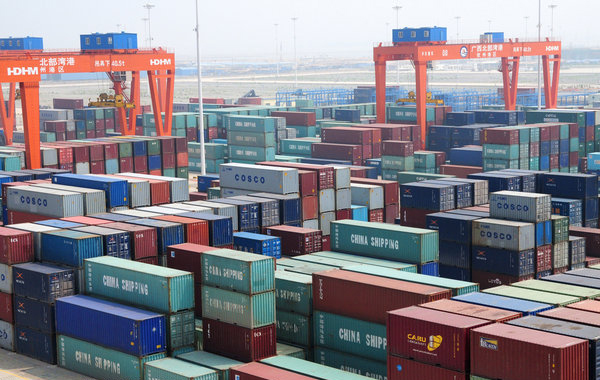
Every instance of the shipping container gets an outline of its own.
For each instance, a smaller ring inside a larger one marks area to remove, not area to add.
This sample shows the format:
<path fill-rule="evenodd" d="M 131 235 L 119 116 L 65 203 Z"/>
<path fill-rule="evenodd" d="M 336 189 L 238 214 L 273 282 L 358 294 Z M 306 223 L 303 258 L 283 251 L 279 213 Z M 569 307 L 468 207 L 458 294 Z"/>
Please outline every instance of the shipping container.
<path fill-rule="evenodd" d="M 530 223 L 518 222 L 487 218 L 477 220 L 472 222 L 472 227 L 473 245 L 486 246 L 494 248 L 501 248 L 511 250 L 520 251 L 535 248 L 535 235 L 534 233 L 535 225 Z"/>
<path fill-rule="evenodd" d="M 158 240 L 157 238 L 159 256 L 166 254 L 168 245 L 180 244 L 185 242 L 183 225 L 182 224 L 152 219 L 136 219 L 127 222 L 133 224 L 147 226 L 156 228 Z"/>
<path fill-rule="evenodd" d="M 202 341 L 204 350 L 210 352 L 229 357 L 233 359 L 246 362 L 251 361 L 258 360 L 275 355 L 276 351 L 276 335 L 275 324 L 255 329 L 250 329 L 207 318 L 203 318 L 202 328 L 203 336 Z"/>
<path fill-rule="evenodd" d="M 267 326 L 275 323 L 275 296 L 273 291 L 256 294 L 250 296 L 245 294 L 202 285 L 202 309 L 203 317 L 241 326 L 250 329 Z"/>
<path fill-rule="evenodd" d="M 283 194 L 296 193 L 299 191 L 298 170 L 290 168 L 279 168 L 253 165 L 234 163 L 220 165 L 220 185 L 224 187 L 262 191 Z"/>
<path fill-rule="evenodd" d="M 127 304 L 143 307 L 165 313 L 170 313 L 193 308 L 194 304 L 193 283 L 193 275 L 188 272 L 105 256 L 85 261 L 86 293 L 129 303 Z"/>
<path fill-rule="evenodd" d="M 239 229 L 238 213 L 235 206 L 216 202 L 208 201 L 193 201 L 188 204 L 206 207 L 212 210 L 215 215 L 226 216 L 231 217 L 233 231 L 238 231 Z M 181 216 L 190 217 L 185 214 L 181 214 Z"/>
<path fill-rule="evenodd" d="M 234 234 L 234 249 L 245 252 L 254 253 L 281 259 L 281 238 L 265 235 L 246 232 L 238 232 Z"/>
<path fill-rule="evenodd" d="M 471 268 L 475 270 L 504 274 L 517 277 L 521 277 L 535 273 L 536 263 L 536 255 L 535 250 L 531 249 L 520 251 L 515 251 L 503 249 L 478 246 L 472 245 Z"/>
<path fill-rule="evenodd" d="M 410 380 L 423 378 L 441 380 L 469 380 L 469 374 L 448 369 L 438 366 L 427 364 L 418 361 L 395 356 L 389 355 L 387 361 L 388 368 L 387 377 L 388 380 Z M 471 380 L 476 378 L 470 377 Z"/>
<path fill-rule="evenodd" d="M 306 359 L 307 357 L 307 350 L 301 347 L 297 347 L 292 345 L 289 345 L 278 342 L 277 345 L 276 351 L 276 355 L 279 355 L 290 356 L 302 359 Z"/>
<path fill-rule="evenodd" d="M 153 219 L 182 224 L 184 228 L 184 238 L 185 242 L 205 245 L 209 244 L 209 232 L 208 221 L 183 217 L 178 215 L 164 215 L 153 217 Z"/>
<path fill-rule="evenodd" d="M 190 212 L 182 214 L 178 216 L 203 220 L 208 221 L 209 233 L 209 242 L 211 246 L 220 247 L 232 244 L 233 240 L 233 227 L 232 218 L 229 216 L 214 215 L 205 213 Z"/>
<path fill-rule="evenodd" d="M 252 196 L 255 197 L 277 200 L 279 203 L 279 214 L 282 224 L 294 225 L 300 222 L 302 218 L 302 212 L 301 208 L 302 204 L 301 199 L 297 194 L 286 194 L 286 195 L 266 193 L 253 193 Z M 330 198 L 330 202 L 334 201 Z"/>
<path fill-rule="evenodd" d="M 553 197 L 574 198 L 581 199 L 589 197 L 598 197 L 598 179 L 597 175 L 568 173 L 547 173 L 540 176 L 541 190 L 543 193 L 552 195 Z"/>
<path fill-rule="evenodd" d="M 450 299 L 450 300 L 443 299 L 441 300 L 430 302 L 419 305 L 420 307 L 437 310 L 445 312 L 467 316 L 494 322 L 504 322 L 516 319 L 521 317 L 521 313 L 501 309 L 497 308 L 461 302 Z"/>
<path fill-rule="evenodd" d="M 541 280 L 546 281 L 553 282 L 561 284 L 567 284 L 571 285 L 582 286 L 595 289 L 600 289 L 600 279 L 596 278 L 582 276 L 572 275 L 567 273 L 572 271 L 568 271 L 563 274 L 555 274 L 547 276 L 541 278 Z M 582 270 L 587 268 L 581 269 L 576 269 L 577 271 Z"/>
<path fill-rule="evenodd" d="M 322 234 L 320 230 L 309 229 L 283 225 L 281 226 L 274 226 L 268 227 L 265 231 L 267 235 L 276 236 L 280 237 L 282 246 L 281 249 L 283 254 L 292 256 L 297 255 L 308 254 L 314 252 L 320 251 L 322 246 Z"/>
<path fill-rule="evenodd" d="M 564 308 L 557 308 L 539 313 L 539 316 L 560 320 L 574 322 L 596 327 L 600 327 L 600 317 L 598 313 L 586 310 L 575 309 L 570 307 L 566 307 Z"/>
<path fill-rule="evenodd" d="M 0 319 L 7 322 L 12 323 L 14 322 L 14 313 L 13 296 L 12 294 L 0 292 Z"/>
<path fill-rule="evenodd" d="M 106 192 L 106 207 L 110 208 L 122 206 L 128 206 L 128 186 L 126 181 L 122 179 L 99 176 L 68 174 L 59 174 L 52 177 L 52 183 L 78 187 L 84 187 L 102 190 Z"/>
<path fill-rule="evenodd" d="M 491 294 L 478 292 L 468 294 L 454 297 L 452 299 L 457 301 L 479 305 L 493 307 L 516 312 L 520 312 L 524 315 L 535 315 L 543 311 L 554 308 L 552 305 L 541 303 Z"/>
<path fill-rule="evenodd" d="M 308 316 L 312 314 L 312 276 L 280 270 L 276 270 L 274 275 L 275 279 L 275 289 L 276 307 L 278 311 L 283 310 L 297 313 L 303 315 Z"/>
<path fill-rule="evenodd" d="M 106 212 L 106 200 L 104 191 L 95 189 L 91 189 L 83 187 L 70 186 L 48 183 L 44 184 L 33 184 L 32 187 L 39 187 L 47 189 L 52 189 L 65 191 L 69 192 L 80 193 L 83 195 L 83 204 L 84 208 L 83 213 L 85 215 L 92 215 Z"/>
<path fill-rule="evenodd" d="M 165 357 L 165 353 L 159 353 L 141 357 L 134 355 L 126 354 L 117 350 L 107 348 L 84 341 L 63 335 L 57 335 L 57 347 L 58 365 L 63 368 L 100 380 L 143 380 L 144 376 L 143 372 L 145 363 L 151 361 L 161 359 Z"/>
<path fill-rule="evenodd" d="M 351 254 L 338 252 L 328 251 L 319 251 L 312 254 L 313 256 L 317 256 L 335 259 L 352 262 L 359 264 L 364 264 L 377 266 L 381 267 L 394 269 L 407 272 L 416 273 L 416 266 L 412 264 L 409 264 L 396 261 L 380 259 L 357 255 L 358 254 Z"/>
<path fill-rule="evenodd" d="M 169 183 L 170 189 L 170 202 L 180 202 L 189 200 L 189 195 L 188 180 L 181 178 L 176 178 L 164 176 L 160 176 L 150 175 L 138 173 L 121 173 L 122 176 L 138 178 L 146 180 L 165 181 Z"/>
<path fill-rule="evenodd" d="M 8 322 L 0 320 L 0 348 L 10 351 L 14 351 L 14 335 L 15 337 L 14 325 Z"/>
<path fill-rule="evenodd" d="M 12 266 L 13 288 L 14 294 L 31 298 L 50 303 L 61 297 L 69 296 L 74 294 L 75 280 L 73 270 L 45 263 L 25 263 Z"/>
<path fill-rule="evenodd" d="M 313 284 L 319 284 L 313 287 L 313 303 L 316 310 L 338 314 L 362 320 L 383 324 L 386 319 L 386 311 L 418 304 L 439 299 L 449 298 L 451 294 L 450 290 L 432 286 L 385 278 L 375 276 L 335 269 L 328 271 L 313 274 Z"/>
<path fill-rule="evenodd" d="M 287 370 L 270 366 L 257 362 L 252 362 L 250 363 L 234 367 L 230 369 L 231 379 L 238 380 L 314 380 L 315 378 L 287 371 Z M 223 380 L 228 380 L 228 378 Z"/>
<path fill-rule="evenodd" d="M 69 191 L 65 191 L 54 189 L 50 189 L 28 186 L 10 186 L 6 192 L 6 204 L 9 210 L 19 211 L 59 218 L 73 216 L 79 216 L 84 215 L 84 198 L 82 194 Z"/>
<path fill-rule="evenodd" d="M 54 304 L 43 302 L 35 299 L 14 295 L 14 321 L 15 325 L 29 327 L 47 334 L 53 334 L 55 331 L 55 321 Z"/>
<path fill-rule="evenodd" d="M 187 362 L 209 368 L 216 372 L 218 380 L 230 380 L 230 368 L 242 365 L 243 363 L 226 357 L 217 355 L 203 351 L 193 351 L 179 355 L 176 358 Z"/>
<path fill-rule="evenodd" d="M 104 255 L 127 259 L 131 259 L 130 241 L 129 240 L 130 236 L 128 232 L 104 227 L 105 226 L 89 226 L 85 227 L 79 227 L 72 230 L 87 233 L 101 236 L 103 241 L 103 249 Z"/>
<path fill-rule="evenodd" d="M 157 239 L 156 229 L 151 227 L 145 227 L 127 223 L 117 222 L 110 222 L 101 226 L 117 230 L 125 231 L 129 233 L 129 243 L 132 254 L 132 258 L 137 260 L 142 258 L 155 257 L 158 255 L 158 248 L 156 243 Z"/>
<path fill-rule="evenodd" d="M 165 347 L 166 328 L 164 316 L 150 312 L 87 296 L 78 295 L 60 298 L 56 303 L 56 334 L 66 335 L 110 348 L 114 348 L 136 356 L 143 356 L 164 351 Z"/>
<path fill-rule="evenodd" d="M 274 290 L 274 283 L 275 261 L 273 258 L 227 249 L 205 251 L 202 256 L 202 276 L 200 280 L 203 284 L 229 290 L 240 292 L 247 294 L 255 294 Z"/>
<path fill-rule="evenodd" d="M 474 329 L 471 334 L 471 373 L 475 375 L 490 378 L 517 379 L 588 379 L 588 342 L 580 339 L 504 324 L 495 324 Z"/>
<path fill-rule="evenodd" d="M 194 282 L 197 283 L 201 282 L 202 276 L 202 254 L 206 252 L 219 249 L 217 248 L 203 245 L 188 243 L 181 244 L 173 245 L 168 247 L 167 258 L 167 267 L 192 272 L 194 276 Z"/>
<path fill-rule="evenodd" d="M 549 195 L 543 194 L 515 192 L 513 191 L 501 191 L 490 194 L 490 214 L 492 218 L 500 219 L 504 219 L 536 223 L 546 221 L 550 219 L 551 209 L 551 199 Z"/>
<path fill-rule="evenodd" d="M 323 380 L 366 380 L 370 377 L 363 376 L 333 368 L 307 361 L 287 356 L 274 356 L 260 361 L 263 363 L 275 367 L 288 370 L 289 371 Z"/>
<path fill-rule="evenodd" d="M 15 339 L 14 343 L 16 352 L 20 354 L 28 356 L 37 360 L 43 361 L 50 364 L 56 364 L 56 338 L 54 333 L 45 333 L 25 326 L 15 325 Z"/>
<path fill-rule="evenodd" d="M 586 300 L 568 305 L 569 308 L 577 309 L 582 310 L 594 312 L 598 313 L 599 311 L 600 313 L 600 301 L 592 300 L 587 299 L 589 300 Z"/>
<path fill-rule="evenodd" d="M 277 310 L 276 327 L 276 333 L 278 341 L 282 341 L 287 343 L 310 348 L 313 344 L 313 317 L 280 310 Z"/>
<path fill-rule="evenodd" d="M 206 367 L 173 358 L 164 358 L 161 359 L 144 363 L 144 378 L 147 379 L 194 380 L 218 380 L 219 378 L 216 371 Z"/>
<path fill-rule="evenodd" d="M 571 285 L 562 283 L 557 283 L 549 281 L 533 280 L 526 280 L 528 281 L 523 281 L 512 284 L 512 286 L 541 291 L 566 295 L 583 299 L 595 299 L 600 297 L 600 289 L 595 289 L 582 286 Z"/>
<path fill-rule="evenodd" d="M 537 302 L 549 304 L 556 307 L 563 306 L 580 301 L 580 298 L 576 297 L 553 293 L 549 293 L 544 291 L 533 290 L 525 288 L 502 285 L 497 287 L 486 289 L 482 292 L 486 293 L 522 299 Z"/>
<path fill-rule="evenodd" d="M 231 198 L 232 199 L 256 203 L 259 207 L 259 227 L 265 227 L 280 224 L 279 205 L 279 201 L 274 199 L 263 198 L 250 196 L 236 196 Z"/>
<path fill-rule="evenodd" d="M 43 232 L 41 238 L 42 256 L 42 260 L 71 266 L 76 267 L 83 267 L 85 259 L 101 256 L 103 255 L 103 244 L 102 239 L 99 235 L 69 230 L 53 231 Z"/>

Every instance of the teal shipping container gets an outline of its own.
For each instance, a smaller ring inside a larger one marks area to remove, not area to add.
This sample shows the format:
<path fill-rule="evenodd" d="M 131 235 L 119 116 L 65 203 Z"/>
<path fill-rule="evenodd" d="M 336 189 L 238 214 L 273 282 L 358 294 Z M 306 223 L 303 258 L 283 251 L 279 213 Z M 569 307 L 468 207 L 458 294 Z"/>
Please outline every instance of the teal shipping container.
<path fill-rule="evenodd" d="M 249 329 L 266 326 L 275 323 L 275 293 L 271 291 L 253 295 L 248 295 L 203 285 L 201 288 L 202 302 L 202 313 L 203 317 L 241 326 Z"/>
<path fill-rule="evenodd" d="M 41 252 L 42 260 L 76 267 L 83 267 L 85 259 L 98 257 L 103 255 L 103 247 L 102 238 L 98 235 L 83 232 L 67 230 L 53 231 L 43 232 L 41 236 Z"/>
<path fill-rule="evenodd" d="M 311 147 L 313 143 L 320 142 L 320 139 L 314 138 L 302 138 L 298 139 L 284 139 L 280 140 L 280 150 L 282 154 L 291 155 L 311 156 Z"/>
<path fill-rule="evenodd" d="M 202 283 L 206 285 L 235 291 L 247 294 L 255 294 L 275 290 L 275 285 L 274 275 L 275 269 L 275 259 L 271 257 L 260 255 L 229 249 L 220 249 L 203 253 L 202 258 Z"/>
<path fill-rule="evenodd" d="M 173 313 L 181 310 L 194 309 L 194 282 L 192 273 L 179 270 L 112 257 L 104 256 L 85 261 L 85 288 L 87 294 L 124 302 L 129 304 L 163 313 Z"/>
<path fill-rule="evenodd" d="M 223 117 L 223 126 L 227 128 L 228 132 L 231 131 L 257 133 L 262 133 L 275 132 L 275 119 L 271 117 L 252 116 L 242 115 L 231 115 Z"/>
<path fill-rule="evenodd" d="M 228 142 L 229 144 L 242 146 L 263 147 L 272 147 L 276 145 L 275 133 L 271 132 L 267 133 L 260 133 L 242 132 L 230 131 L 227 136 Z"/>
<path fill-rule="evenodd" d="M 180 348 L 194 346 L 195 342 L 195 310 L 186 310 L 166 315 L 165 314 L 167 327 L 167 348 L 170 353 Z"/>
<path fill-rule="evenodd" d="M 144 376 L 145 380 L 218 380 L 217 372 L 209 368 L 187 362 L 182 360 L 171 358 L 162 359 L 145 363 L 144 368 Z"/>
<path fill-rule="evenodd" d="M 274 356 L 260 361 L 261 363 L 288 370 L 293 372 L 302 374 L 322 380 L 367 380 L 371 379 L 370 377 L 362 376 L 308 361 L 288 356 Z"/>
<path fill-rule="evenodd" d="M 436 167 L 436 158 L 435 153 L 422 151 L 414 152 L 414 167 L 429 169 Z"/>
<path fill-rule="evenodd" d="M 396 279 L 414 283 L 429 285 L 451 290 L 453 296 L 461 295 L 479 291 L 479 284 L 475 283 L 421 274 L 404 272 L 388 268 L 384 268 L 371 265 L 359 265 L 344 267 L 344 270 L 361 273 L 373 275 L 381 277 Z"/>
<path fill-rule="evenodd" d="M 377 361 L 358 356 L 337 351 L 322 347 L 315 347 L 314 354 L 314 360 L 316 363 L 364 376 L 377 379 L 387 379 L 387 366 L 386 361 Z"/>
<path fill-rule="evenodd" d="M 326 251 L 320 251 L 312 254 L 312 255 L 325 257 L 332 258 L 349 261 L 353 262 L 357 264 L 366 264 L 380 267 L 389 268 L 397 270 L 406 272 L 417 273 L 416 265 L 410 264 L 389 260 L 379 259 L 352 254 L 344 253 L 340 252 Z"/>
<path fill-rule="evenodd" d="M 398 171 L 410 171 L 414 170 L 415 166 L 415 160 L 414 156 L 403 157 L 397 156 L 381 156 L 381 165 L 382 169 L 388 169 L 388 170 L 392 169 Z"/>
<path fill-rule="evenodd" d="M 314 341 L 316 346 L 320 346 L 374 360 L 385 362 L 387 355 L 387 347 L 386 326 L 382 324 L 378 324 L 334 314 L 319 311 L 315 311 L 314 316 Z"/>
<path fill-rule="evenodd" d="M 190 363 L 199 365 L 213 370 L 217 372 L 218 380 L 230 380 L 229 369 L 232 367 L 244 364 L 244 363 L 222 356 L 221 356 L 204 351 L 193 351 L 191 352 L 179 355 L 176 358 Z"/>
<path fill-rule="evenodd" d="M 484 158 L 498 159 L 507 160 L 514 160 L 519 158 L 519 151 L 520 149 L 518 144 L 509 145 L 491 144 L 483 144 L 483 154 L 482 152 Z"/>
<path fill-rule="evenodd" d="M 295 313 L 277 310 L 276 319 L 276 333 L 277 339 L 292 344 L 309 347 L 313 345 L 313 317 L 301 315 Z"/>
<path fill-rule="evenodd" d="M 308 316 L 312 314 L 312 276 L 293 272 L 279 270 L 275 272 L 275 289 L 276 305 L 277 311 L 288 311 L 297 313 L 303 315 Z"/>
<path fill-rule="evenodd" d="M 416 122 L 417 116 L 416 106 L 386 106 L 386 112 L 387 120 L 402 121 L 407 121 Z M 435 122 L 435 109 L 429 106 L 426 110 L 426 120 L 429 122 Z"/>
<path fill-rule="evenodd" d="M 100 380 L 144 380 L 144 364 L 153 361 L 165 358 L 165 353 L 159 353 L 142 357 L 138 357 L 115 350 L 107 348 L 81 340 L 62 335 L 57 335 L 57 347 L 58 365 L 63 368 Z"/>
<path fill-rule="evenodd" d="M 436 231 L 389 224 L 348 220 L 331 222 L 331 246 L 333 250 L 349 253 L 354 253 L 367 256 L 418 264 L 439 260 L 438 245 L 438 232 Z"/>
<path fill-rule="evenodd" d="M 233 145 L 228 145 L 228 157 L 231 159 L 253 161 L 253 162 L 264 161 L 274 161 L 276 152 L 274 147 L 266 147 L 268 148 L 258 147 L 241 146 Z"/>

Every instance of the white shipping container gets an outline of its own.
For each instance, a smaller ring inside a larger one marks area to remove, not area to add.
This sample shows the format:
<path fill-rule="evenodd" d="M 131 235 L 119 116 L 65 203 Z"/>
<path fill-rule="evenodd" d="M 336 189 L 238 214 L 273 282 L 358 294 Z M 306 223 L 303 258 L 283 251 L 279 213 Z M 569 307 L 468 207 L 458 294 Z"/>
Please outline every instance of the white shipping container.
<path fill-rule="evenodd" d="M 92 215 L 106 212 L 106 193 L 102 190 L 80 187 L 48 183 L 44 183 L 40 184 L 33 184 L 30 186 L 59 190 L 68 191 L 82 194 L 84 198 L 84 215 Z"/>
<path fill-rule="evenodd" d="M 335 189 L 339 189 L 350 188 L 351 182 L 351 172 L 349 167 L 337 165 L 330 165 L 334 167 L 334 183 Z"/>
<path fill-rule="evenodd" d="M 563 268 L 569 266 L 569 245 L 568 241 L 565 241 L 554 244 L 552 248 L 553 268 L 557 269 L 558 268 Z"/>
<path fill-rule="evenodd" d="M 11 294 L 13 293 L 12 269 L 13 267 L 5 264 L 0 264 L 0 292 Z"/>
<path fill-rule="evenodd" d="M 335 212 L 324 212 L 326 213 L 321 213 L 319 216 L 319 226 L 322 232 L 323 237 L 324 236 L 329 236 L 331 233 L 331 222 L 335 221 L 336 217 L 336 216 Z"/>
<path fill-rule="evenodd" d="M 14 351 L 15 347 L 14 346 L 14 326 L 8 322 L 0 320 L 0 348 L 2 348 L 10 351 Z"/>
<path fill-rule="evenodd" d="M 384 196 L 383 187 L 374 185 L 362 184 L 354 183 L 351 187 L 351 204 L 356 205 L 365 206 L 369 208 L 369 210 L 380 209 L 384 209 Z"/>
<path fill-rule="evenodd" d="M 299 189 L 298 169 L 284 168 L 235 163 L 220 164 L 219 173 L 220 186 L 228 188 L 243 189 L 280 194 L 298 193 Z"/>
<path fill-rule="evenodd" d="M 335 204 L 336 206 L 335 197 L 335 189 L 325 189 L 323 190 L 319 190 L 319 212 L 322 213 L 326 212 L 335 211 Z"/>
<path fill-rule="evenodd" d="M 319 228 L 319 220 L 317 219 L 309 219 L 311 220 L 306 220 L 302 222 L 302 226 L 303 228 L 314 229 L 318 230 Z"/>
<path fill-rule="evenodd" d="M 30 213 L 59 218 L 74 216 L 84 216 L 84 206 L 83 195 L 80 193 L 71 192 L 59 190 L 28 186 L 15 186 L 8 188 L 6 192 L 7 206 L 9 210 L 21 211 Z"/>
<path fill-rule="evenodd" d="M 472 221 L 472 239 L 473 245 L 505 249 L 515 251 L 523 251 L 535 248 L 535 224 L 531 223 L 503 220 L 487 218 Z"/>
<path fill-rule="evenodd" d="M 163 215 L 163 214 L 145 211 L 137 209 L 128 209 L 126 210 L 121 210 L 113 211 L 113 213 L 131 216 L 138 218 L 150 218 Z"/>
<path fill-rule="evenodd" d="M 336 210 L 339 210 L 350 209 L 352 205 L 352 200 L 351 189 L 349 188 L 346 188 L 342 189 L 336 190 Z"/>
<path fill-rule="evenodd" d="M 536 223 L 546 221 L 550 219 L 551 211 L 551 196 L 547 194 L 530 193 L 511 191 L 501 191 L 490 194 L 490 215 L 492 218 L 522 221 Z"/>

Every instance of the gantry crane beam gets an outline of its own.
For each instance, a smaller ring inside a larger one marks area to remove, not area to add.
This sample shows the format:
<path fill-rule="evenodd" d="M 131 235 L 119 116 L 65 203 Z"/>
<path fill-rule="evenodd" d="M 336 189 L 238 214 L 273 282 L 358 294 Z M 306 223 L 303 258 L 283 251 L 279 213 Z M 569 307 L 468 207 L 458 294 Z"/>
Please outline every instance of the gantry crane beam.
<path fill-rule="evenodd" d="M 161 136 L 171 135 L 172 119 L 172 105 L 174 90 L 175 61 L 174 54 L 160 48 L 149 50 L 119 51 L 75 51 L 71 52 L 23 51 L 0 52 L 0 101 L 2 105 L 0 112 L 0 121 L 3 127 L 8 145 L 12 144 L 14 113 L 14 88 L 18 82 L 21 93 L 26 151 L 27 168 L 39 168 L 41 164 L 40 154 L 39 97 L 39 84 L 42 74 L 54 74 L 92 72 L 104 72 L 131 71 L 132 75 L 129 98 L 137 106 L 129 111 L 129 119 L 127 120 L 125 109 L 118 109 L 117 113 L 125 135 L 135 135 L 135 120 L 140 111 L 140 71 L 147 71 L 157 134 Z M 9 113 L 4 108 L 1 83 L 10 83 Z M 115 94 L 123 94 L 121 83 L 114 83 Z M 161 113 L 165 112 L 164 123 Z"/>
<path fill-rule="evenodd" d="M 561 42 L 548 40 L 539 42 L 521 42 L 517 40 L 513 41 L 509 39 L 507 42 L 497 43 L 436 44 L 420 43 L 404 43 L 392 46 L 384 46 L 380 45 L 374 48 L 373 55 L 375 69 L 377 123 L 385 123 L 386 119 L 385 107 L 386 87 L 386 65 L 387 61 L 409 60 L 414 62 L 416 82 L 416 98 L 417 122 L 421 128 L 421 143 L 425 146 L 426 131 L 426 96 L 427 84 L 426 65 L 428 61 L 480 59 L 501 58 L 504 90 L 505 110 L 515 110 L 520 57 L 529 56 L 542 56 L 545 100 L 545 108 L 555 108 L 557 103 L 558 86 L 561 52 Z M 554 64 L 551 72 L 550 63 Z"/>

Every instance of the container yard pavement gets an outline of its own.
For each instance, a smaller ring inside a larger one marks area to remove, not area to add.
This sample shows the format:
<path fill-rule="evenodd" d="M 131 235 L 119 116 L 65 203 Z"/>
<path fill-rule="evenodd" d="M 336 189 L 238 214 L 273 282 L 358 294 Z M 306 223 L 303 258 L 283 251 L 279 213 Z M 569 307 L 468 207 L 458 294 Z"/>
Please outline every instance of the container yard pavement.
<path fill-rule="evenodd" d="M 91 378 L 58 367 L 58 366 L 49 364 L 21 355 L 6 350 L 0 349 L 0 380 L 51 380 L 55 379 L 68 380 L 87 380 Z"/>

